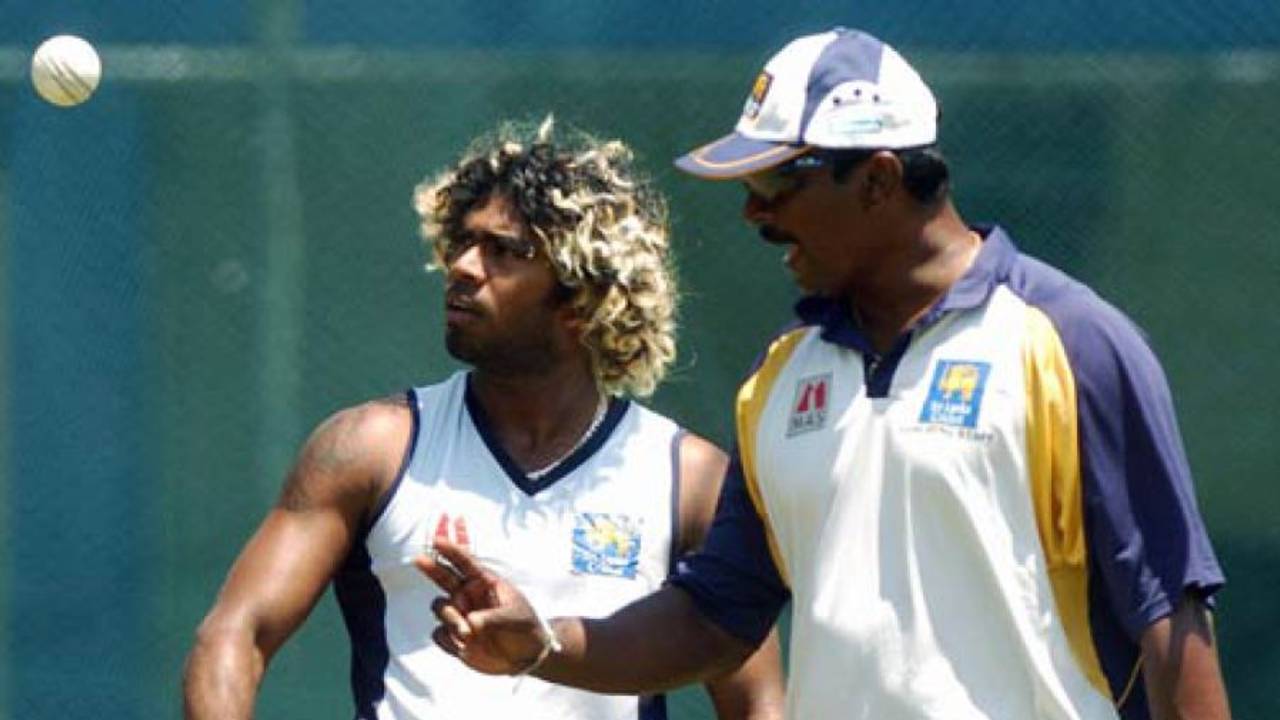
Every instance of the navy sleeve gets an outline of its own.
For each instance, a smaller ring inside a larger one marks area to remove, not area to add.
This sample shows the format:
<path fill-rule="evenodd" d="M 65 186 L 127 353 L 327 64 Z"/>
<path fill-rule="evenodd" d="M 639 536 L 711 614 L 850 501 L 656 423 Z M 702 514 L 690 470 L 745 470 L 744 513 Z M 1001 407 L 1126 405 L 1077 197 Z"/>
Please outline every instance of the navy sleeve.
<path fill-rule="evenodd" d="M 762 642 L 790 597 L 790 593 L 773 562 L 763 523 L 746 489 L 738 453 L 736 448 L 720 494 L 714 519 L 702 550 L 683 557 L 670 581 L 688 593 L 702 613 L 728 633 L 754 646 Z"/>
<path fill-rule="evenodd" d="M 1149 625 L 1171 613 L 1182 594 L 1193 592 L 1208 600 L 1225 581 L 1208 538 L 1198 507 L 1166 377 L 1149 345 L 1128 318 L 1080 286 L 1047 309 L 1064 342 L 1076 383 L 1080 452 L 1085 495 L 1085 522 L 1092 576 L 1101 580 L 1106 601 L 1126 632 L 1136 643 Z"/>

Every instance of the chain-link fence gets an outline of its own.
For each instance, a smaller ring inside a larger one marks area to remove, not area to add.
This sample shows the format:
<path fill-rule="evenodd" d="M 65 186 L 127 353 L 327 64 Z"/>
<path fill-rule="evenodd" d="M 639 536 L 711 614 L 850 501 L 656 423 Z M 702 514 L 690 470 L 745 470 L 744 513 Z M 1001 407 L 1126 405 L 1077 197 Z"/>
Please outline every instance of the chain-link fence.
<path fill-rule="evenodd" d="M 680 367 L 652 404 L 719 441 L 728 441 L 731 393 L 767 335 L 787 320 L 794 293 L 776 255 L 740 223 L 736 188 L 686 179 L 670 168 L 671 157 L 728 129 L 762 60 L 791 36 L 840 23 L 867 28 L 898 46 L 931 82 L 944 107 L 942 142 L 955 167 L 958 204 L 967 219 L 999 221 L 1028 250 L 1087 280 L 1146 328 L 1169 373 L 1208 526 L 1229 576 L 1218 619 L 1227 678 L 1238 718 L 1280 715 L 1270 684 L 1280 673 L 1279 541 L 1276 494 L 1279 325 L 1266 309 L 1280 262 L 1280 5 L 1252 0 L 1149 3 L 940 3 L 858 9 L 845 3 L 786 3 L 382 2 L 362 5 L 315 2 L 39 3 L 0 0 L 0 378 L 0 718 L 175 716 L 181 660 L 235 553 L 265 513 L 295 449 L 315 423 L 339 407 L 443 377 L 453 366 L 440 345 L 440 278 L 426 274 L 408 197 L 413 184 L 501 119 L 545 115 L 633 144 L 643 165 L 669 195 L 684 288 Z M 329 596 L 271 666 L 259 707 L 263 718 L 349 717 L 346 639 Z M 100 46 L 106 79 L 89 104 L 63 111 L 36 100 L 25 72 L 38 41 L 62 31 L 80 34 Z M 700 693 L 684 690 L 672 702 L 676 718 L 710 717 Z"/>

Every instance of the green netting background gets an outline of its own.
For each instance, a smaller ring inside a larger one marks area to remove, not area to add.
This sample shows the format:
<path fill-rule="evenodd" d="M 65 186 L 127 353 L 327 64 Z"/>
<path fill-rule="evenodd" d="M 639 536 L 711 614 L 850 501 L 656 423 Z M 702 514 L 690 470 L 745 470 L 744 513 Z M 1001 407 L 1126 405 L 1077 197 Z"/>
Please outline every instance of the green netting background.
<path fill-rule="evenodd" d="M 1237 718 L 1280 717 L 1273 686 L 1280 675 L 1280 524 L 1277 520 L 1280 326 L 1273 310 L 1280 260 L 1280 6 L 1272 0 L 1137 2 L 914 3 L 538 2 L 124 2 L 0 0 L 0 568 L 0 718 L 177 717 L 181 660 L 234 555 L 268 508 L 294 450 L 314 424 L 339 407 L 442 377 L 454 367 L 441 349 L 440 280 L 424 273 L 408 196 L 414 183 L 500 119 L 555 113 L 561 120 L 629 141 L 670 199 L 685 295 L 679 369 L 651 403 L 721 442 L 728 442 L 731 393 L 767 335 L 788 319 L 793 293 L 778 258 L 741 223 L 736 188 L 687 180 L 670 167 L 671 156 L 728 129 L 761 62 L 790 36 L 842 23 L 870 29 L 899 47 L 929 79 L 944 105 L 943 144 L 956 169 L 959 204 L 967 219 L 999 221 L 1030 251 L 1088 281 L 1131 313 L 1166 362 L 1207 523 L 1231 582 L 1218 600 L 1222 656 Z M 331 594 L 270 667 L 258 709 L 262 718 L 349 718 L 346 639 Z M 102 49 L 107 79 L 90 104 L 58 111 L 35 98 L 26 76 L 29 54 L 44 37 L 62 32 L 80 33 Z M 711 717 L 700 691 L 682 691 L 672 703 L 676 719 Z"/>

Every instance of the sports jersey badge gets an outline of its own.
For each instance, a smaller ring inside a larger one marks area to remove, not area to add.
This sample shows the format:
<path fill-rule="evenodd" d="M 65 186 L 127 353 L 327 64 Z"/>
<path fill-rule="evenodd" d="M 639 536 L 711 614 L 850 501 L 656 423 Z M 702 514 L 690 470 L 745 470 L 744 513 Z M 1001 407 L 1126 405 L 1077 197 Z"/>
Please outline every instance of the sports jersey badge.
<path fill-rule="evenodd" d="M 770 88 L 772 81 L 772 76 L 767 72 L 762 71 L 757 77 L 753 84 L 751 92 L 745 104 L 743 111 L 743 117 L 750 119 L 755 119 L 759 113 Z"/>
<path fill-rule="evenodd" d="M 638 567 L 641 542 L 641 521 L 625 515 L 602 513 L 576 513 L 572 535 L 572 555 L 571 564 L 573 573 L 616 577 L 630 579 L 635 577 Z"/>
<path fill-rule="evenodd" d="M 806 377 L 800 380 L 797 385 L 787 425 L 787 437 L 820 429 L 825 426 L 828 413 L 828 403 L 832 379 L 831 372 L 822 375 Z"/>
<path fill-rule="evenodd" d="M 970 428 L 975 427 L 980 410 L 986 382 L 990 371 L 990 363 L 977 361 L 951 360 L 939 360 L 919 417 L 919 422 Z"/>

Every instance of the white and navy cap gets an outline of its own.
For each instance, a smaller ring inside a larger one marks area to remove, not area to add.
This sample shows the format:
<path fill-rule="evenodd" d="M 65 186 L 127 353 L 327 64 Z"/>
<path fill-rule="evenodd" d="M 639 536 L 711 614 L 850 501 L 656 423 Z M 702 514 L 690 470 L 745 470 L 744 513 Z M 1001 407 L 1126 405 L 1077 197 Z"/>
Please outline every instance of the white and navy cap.
<path fill-rule="evenodd" d="M 675 165 L 686 172 L 712 179 L 737 178 L 772 167 L 814 148 L 847 149 L 897 149 L 934 144 L 937 137 L 938 104 L 918 73 L 893 48 L 865 32 L 836 27 L 832 31 L 796 38 L 770 59 L 756 79 L 734 132 L 678 158 Z"/>

